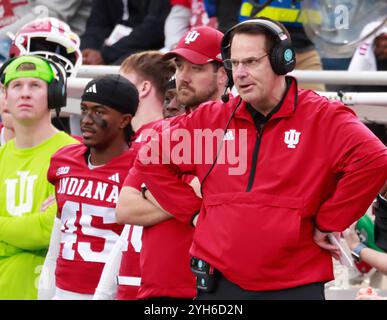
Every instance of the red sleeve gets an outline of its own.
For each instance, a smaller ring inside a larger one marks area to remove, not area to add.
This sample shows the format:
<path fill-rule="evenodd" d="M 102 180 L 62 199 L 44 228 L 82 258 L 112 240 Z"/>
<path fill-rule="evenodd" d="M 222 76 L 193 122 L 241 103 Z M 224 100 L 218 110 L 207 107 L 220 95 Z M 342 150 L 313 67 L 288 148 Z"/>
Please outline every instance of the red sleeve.
<path fill-rule="evenodd" d="M 182 174 L 192 174 L 196 175 L 193 156 L 194 155 L 193 144 L 186 148 L 191 148 L 190 158 L 183 161 L 175 161 L 175 157 L 172 154 L 177 150 L 176 146 L 181 147 L 185 142 L 175 140 L 170 137 L 181 132 L 193 136 L 193 117 L 200 110 L 196 110 L 196 112 L 180 118 L 178 123 L 174 126 L 166 129 L 152 138 L 152 140 L 141 148 L 135 163 L 135 167 L 141 175 L 147 187 L 163 209 L 175 216 L 179 220 L 189 223 L 193 215 L 199 211 L 202 202 L 201 198 L 197 197 L 193 189 L 181 179 Z"/>
<path fill-rule="evenodd" d="M 77 140 L 81 143 L 83 144 L 83 137 L 78 135 L 72 135 L 70 136 Z"/>
<path fill-rule="evenodd" d="M 331 150 L 330 154 L 334 156 L 333 162 L 338 178 L 338 182 L 334 192 L 330 196 L 322 205 L 317 213 L 316 218 L 317 228 L 323 231 L 342 231 L 363 215 L 374 198 L 387 179 L 387 149 L 366 126 L 361 123 L 352 112 L 348 112 L 348 108 L 343 106 L 336 109 L 336 111 L 331 115 L 331 119 L 325 119 L 332 124 L 333 131 L 327 133 L 327 142 L 328 146 Z M 339 135 L 342 139 L 336 139 Z"/>
<path fill-rule="evenodd" d="M 172 6 L 177 5 L 181 5 L 187 7 L 187 8 L 191 8 L 191 0 L 170 0 L 171 7 Z"/>
<path fill-rule="evenodd" d="M 123 187 L 131 187 L 141 191 L 141 186 L 143 182 L 141 178 L 140 179 L 140 175 L 136 169 L 132 167 L 129 172 L 123 184 Z"/>
<path fill-rule="evenodd" d="M 55 185 L 56 177 L 57 166 L 56 163 L 57 162 L 55 157 L 51 157 L 50 164 L 47 173 L 47 179 L 51 184 Z"/>

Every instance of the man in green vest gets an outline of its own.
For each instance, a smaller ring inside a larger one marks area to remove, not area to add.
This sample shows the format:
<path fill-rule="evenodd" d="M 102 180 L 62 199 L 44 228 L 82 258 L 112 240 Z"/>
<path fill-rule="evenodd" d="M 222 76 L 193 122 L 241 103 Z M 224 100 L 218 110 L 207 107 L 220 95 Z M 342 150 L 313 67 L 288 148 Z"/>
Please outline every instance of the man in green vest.
<path fill-rule="evenodd" d="M 59 109 L 65 105 L 66 99 L 66 77 L 63 71 L 55 64 L 37 56 L 22 56 L 6 62 L 0 71 L 1 76 L 0 80 L 5 88 L 5 98 L 8 109 L 12 117 L 15 131 L 15 137 L 0 148 L 0 299 L 36 299 L 38 279 L 48 246 L 56 208 L 54 200 L 54 186 L 49 183 L 46 176 L 52 154 L 65 145 L 77 143 L 77 141 L 65 133 L 57 130 L 51 123 L 51 114 L 50 109 Z"/>

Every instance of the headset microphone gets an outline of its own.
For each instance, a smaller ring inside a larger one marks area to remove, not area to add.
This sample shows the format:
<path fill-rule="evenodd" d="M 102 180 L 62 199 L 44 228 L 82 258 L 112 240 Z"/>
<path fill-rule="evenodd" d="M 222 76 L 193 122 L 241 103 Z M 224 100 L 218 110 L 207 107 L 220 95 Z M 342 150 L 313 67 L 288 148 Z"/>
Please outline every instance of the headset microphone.
<path fill-rule="evenodd" d="M 221 99 L 223 103 L 227 103 L 229 100 L 229 96 L 227 92 L 228 87 L 225 87 L 223 94 L 221 95 Z"/>
<path fill-rule="evenodd" d="M 226 70 L 227 74 L 228 74 L 227 77 L 225 88 L 223 94 L 222 93 L 221 98 L 222 102 L 227 103 L 229 100 L 229 95 L 227 93 L 227 89 L 230 88 L 230 90 L 231 90 L 234 84 L 232 78 L 232 73 L 229 74 L 229 70 Z"/>

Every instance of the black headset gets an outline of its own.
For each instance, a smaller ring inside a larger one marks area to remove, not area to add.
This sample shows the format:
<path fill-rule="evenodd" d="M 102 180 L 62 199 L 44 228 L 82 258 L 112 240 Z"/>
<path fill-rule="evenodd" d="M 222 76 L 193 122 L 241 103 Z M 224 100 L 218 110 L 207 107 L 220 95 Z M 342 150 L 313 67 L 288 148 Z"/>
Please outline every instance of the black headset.
<path fill-rule="evenodd" d="M 48 99 L 48 109 L 55 109 L 58 115 L 61 108 L 66 106 L 66 100 L 67 96 L 66 89 L 66 78 L 64 70 L 56 63 L 40 56 L 32 55 L 31 56 L 42 60 L 48 63 L 53 70 L 53 73 L 57 75 L 48 85 L 48 93 L 47 91 Z M 4 62 L 0 69 L 0 82 L 4 85 L 6 70 L 7 66 L 20 57 L 14 57 Z"/>
<path fill-rule="evenodd" d="M 278 23 L 270 19 L 264 18 L 257 18 L 244 21 L 229 29 L 224 36 L 221 43 L 221 54 L 223 60 L 230 58 L 230 49 L 231 45 L 230 40 L 233 31 L 244 25 L 254 25 L 267 31 L 275 37 L 275 44 L 269 53 L 271 67 L 276 74 L 281 75 L 286 74 L 294 69 L 296 61 L 295 52 L 289 37 L 282 26 Z M 232 87 L 233 83 L 231 70 L 226 70 L 229 79 L 228 87 Z"/>

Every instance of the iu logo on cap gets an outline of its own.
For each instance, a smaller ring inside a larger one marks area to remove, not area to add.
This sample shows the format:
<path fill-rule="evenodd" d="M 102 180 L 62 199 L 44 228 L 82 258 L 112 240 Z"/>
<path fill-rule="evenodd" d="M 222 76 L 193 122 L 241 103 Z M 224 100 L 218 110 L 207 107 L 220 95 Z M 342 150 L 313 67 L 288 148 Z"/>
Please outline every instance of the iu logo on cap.
<path fill-rule="evenodd" d="M 201 34 L 195 30 L 194 30 L 190 32 L 186 35 L 185 39 L 185 43 L 187 44 L 191 44 L 190 43 L 195 41 L 198 37 Z"/>

